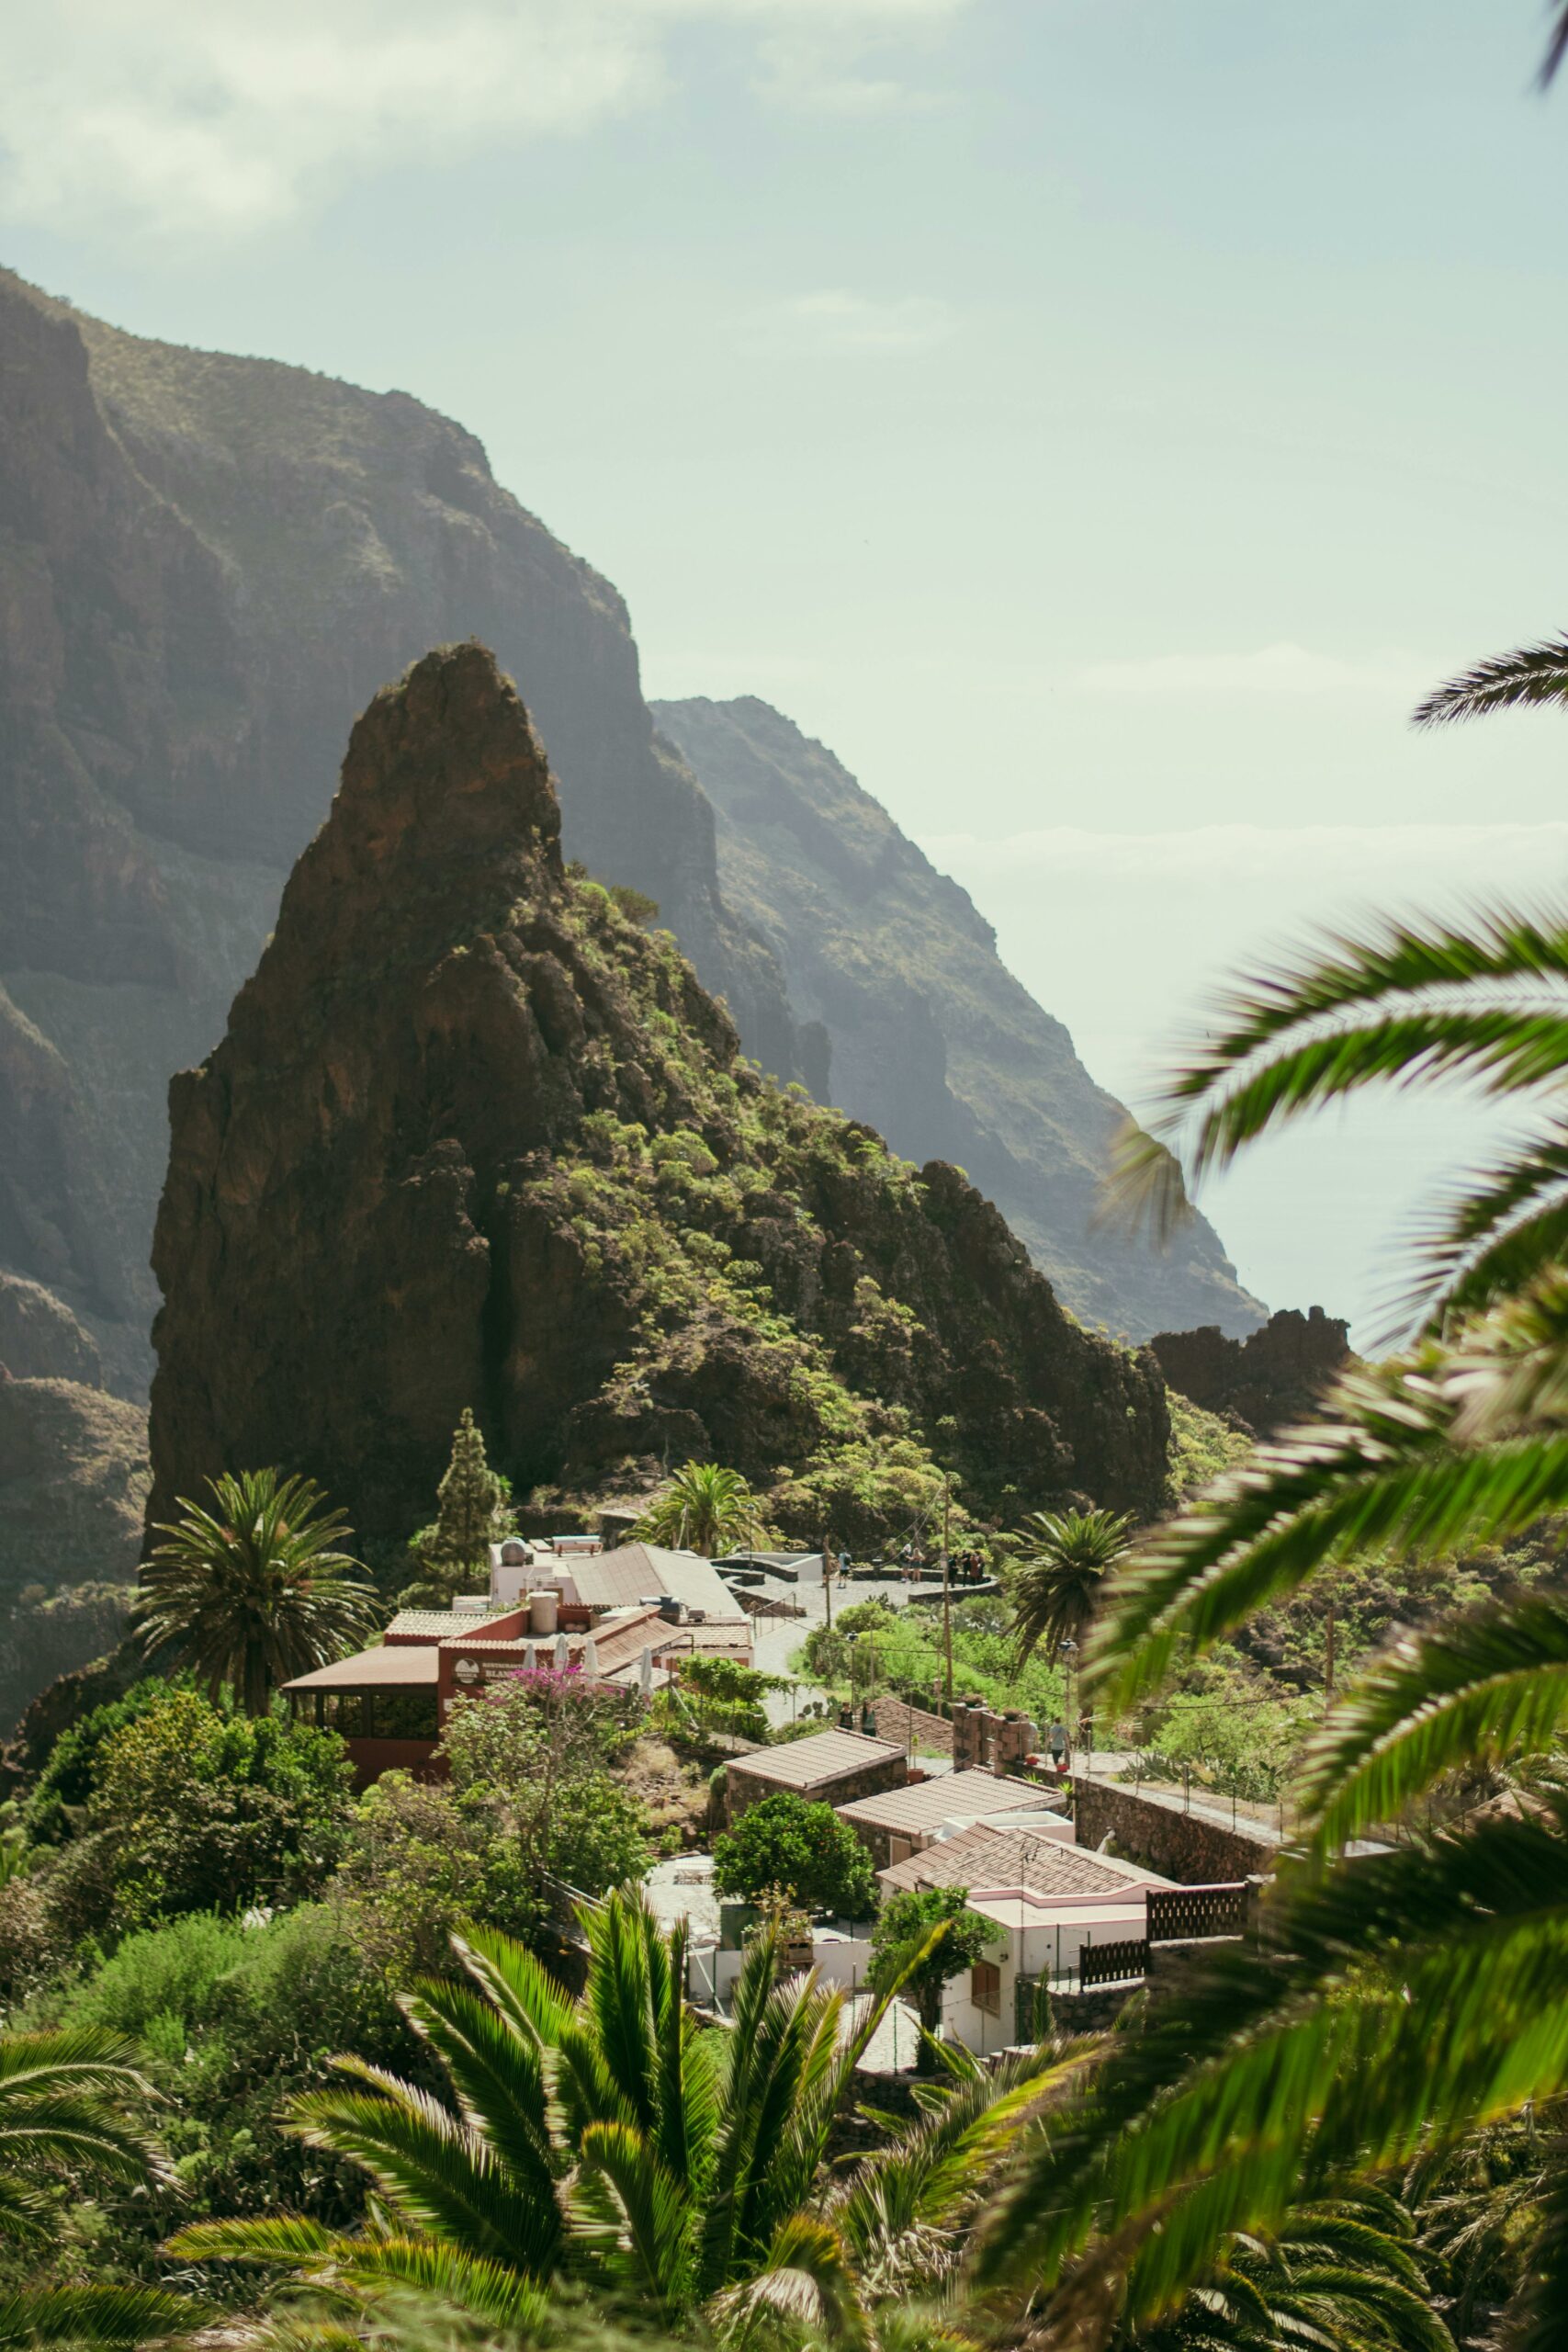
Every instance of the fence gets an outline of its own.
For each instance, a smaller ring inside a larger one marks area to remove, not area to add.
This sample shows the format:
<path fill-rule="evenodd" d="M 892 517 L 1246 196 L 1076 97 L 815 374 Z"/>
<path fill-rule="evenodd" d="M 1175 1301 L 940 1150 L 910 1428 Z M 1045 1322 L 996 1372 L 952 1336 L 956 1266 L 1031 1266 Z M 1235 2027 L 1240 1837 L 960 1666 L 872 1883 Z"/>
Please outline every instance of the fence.
<path fill-rule="evenodd" d="M 1246 1931 L 1249 1892 L 1246 1882 L 1149 1889 L 1146 1895 L 1146 1939 L 1149 1945 L 1215 1937 L 1239 1937 Z"/>
<path fill-rule="evenodd" d="M 1127 1939 L 1084 1946 L 1080 1953 L 1078 1967 L 1078 1989 L 1083 1993 L 1097 1986 L 1142 1978 L 1146 1973 L 1149 1952 L 1148 1939 Z"/>

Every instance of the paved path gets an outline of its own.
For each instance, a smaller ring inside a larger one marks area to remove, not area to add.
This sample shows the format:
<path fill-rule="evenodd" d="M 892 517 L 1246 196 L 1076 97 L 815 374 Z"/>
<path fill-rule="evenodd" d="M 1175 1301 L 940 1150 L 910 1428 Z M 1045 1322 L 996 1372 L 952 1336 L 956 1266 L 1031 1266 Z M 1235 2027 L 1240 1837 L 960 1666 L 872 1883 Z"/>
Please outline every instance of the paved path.
<path fill-rule="evenodd" d="M 826 1602 L 819 1571 L 813 1577 L 805 1569 L 800 1583 L 792 1585 L 770 1578 L 761 1589 L 794 1599 L 806 1612 L 799 1617 L 754 1619 L 753 1623 L 753 1662 L 760 1670 L 773 1674 L 790 1673 L 789 1658 L 803 1646 L 811 1632 L 826 1621 Z M 872 1598 L 881 1599 L 897 1611 L 914 1600 L 941 1600 L 941 1583 L 907 1586 L 896 1580 L 834 1580 L 833 1607 L 835 1613 Z M 787 1724 L 807 1702 L 827 1696 L 818 1686 L 801 1683 L 794 1692 L 770 1693 L 765 1702 L 771 1722 Z"/>

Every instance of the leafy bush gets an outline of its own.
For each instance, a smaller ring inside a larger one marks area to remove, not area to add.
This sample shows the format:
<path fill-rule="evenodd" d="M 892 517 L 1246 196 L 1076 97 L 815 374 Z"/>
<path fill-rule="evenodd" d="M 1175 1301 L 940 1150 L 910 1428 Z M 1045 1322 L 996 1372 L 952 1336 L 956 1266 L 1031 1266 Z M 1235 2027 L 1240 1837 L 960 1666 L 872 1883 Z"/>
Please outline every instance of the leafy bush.
<path fill-rule="evenodd" d="M 28 1840 L 32 1845 L 58 1844 L 72 1835 L 91 1797 L 99 1752 L 114 1735 L 157 1705 L 172 1690 L 194 1688 L 188 1675 L 173 1681 L 152 1677 L 136 1684 L 121 1698 L 98 1706 L 82 1721 L 62 1734 L 53 1746 L 23 1809 L 22 1821 Z"/>
<path fill-rule="evenodd" d="M 323 1883 L 338 1860 L 348 1815 L 352 1767 L 337 1735 L 274 1717 L 228 1717 L 188 1689 L 167 1692 L 105 1740 L 94 1763 L 90 1819 L 109 1841 L 118 1923 L 134 1926 L 185 1912 L 230 1909 L 310 1892 Z"/>
<path fill-rule="evenodd" d="M 856 1919 L 869 1917 L 875 1908 L 875 1883 L 870 1857 L 852 1828 L 827 1804 L 811 1804 L 789 1792 L 778 1792 L 750 1808 L 733 1828 L 716 1840 L 714 1883 L 717 1893 L 755 1903 L 776 1894 L 807 1912 Z"/>
<path fill-rule="evenodd" d="M 254 1936 L 232 1918 L 201 1911 L 129 1935 L 98 1971 L 73 1997 L 68 2007 L 71 2016 L 141 2041 L 155 2018 L 171 2015 L 188 2026 L 208 2017 L 216 1985 L 242 1962 Z"/>

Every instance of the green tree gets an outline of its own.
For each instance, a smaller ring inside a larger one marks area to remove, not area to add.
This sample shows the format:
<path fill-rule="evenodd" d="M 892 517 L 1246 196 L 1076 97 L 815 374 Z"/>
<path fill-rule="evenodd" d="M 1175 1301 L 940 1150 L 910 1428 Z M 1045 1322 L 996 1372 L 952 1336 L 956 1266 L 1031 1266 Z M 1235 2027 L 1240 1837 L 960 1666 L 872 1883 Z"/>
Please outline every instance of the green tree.
<path fill-rule="evenodd" d="M 714 1884 L 721 1894 L 754 1902 L 775 1891 L 808 1913 L 859 1919 L 870 1916 L 875 1905 L 875 1886 L 870 1856 L 851 1827 L 826 1804 L 813 1804 L 783 1790 L 753 1804 L 730 1829 L 715 1840 Z"/>
<path fill-rule="evenodd" d="M 843 1996 L 806 1975 L 779 1983 L 777 1935 L 766 1931 L 750 1947 L 736 1991 L 733 2031 L 705 2030 L 685 2003 L 685 1931 L 661 1931 L 637 1894 L 624 1890 L 581 1915 L 590 1953 L 584 1991 L 573 2000 L 523 1946 L 491 1930 L 453 1939 L 468 1982 L 428 1981 L 407 2002 L 410 2021 L 451 2081 L 449 2106 L 385 2073 L 349 2065 L 359 2084 L 300 2100 L 294 2115 L 311 2142 L 349 2156 L 370 2171 L 387 2222 L 374 2233 L 347 2237 L 290 2219 L 199 2225 L 180 2233 L 168 2250 L 185 2258 L 280 2262 L 348 2290 L 412 2284 L 465 2303 L 492 2324 L 537 2324 L 547 2283 L 567 2268 L 624 2310 L 680 2324 L 717 2296 L 771 2284 L 840 2314 L 859 2310 L 850 2253 L 840 2232 L 807 2208 L 818 2186 L 832 2123 L 886 2004 L 879 1999 L 847 2030 Z"/>
<path fill-rule="evenodd" d="M 378 1621 L 376 1598 L 360 1565 L 337 1546 L 349 1531 L 344 1515 L 325 1508 L 321 1491 L 308 1480 L 266 1469 L 210 1479 L 213 1510 L 181 1498 L 182 1518 L 155 1531 L 164 1538 L 143 1568 L 141 1593 L 131 1616 L 148 1652 L 169 1647 L 203 1679 L 212 1700 L 228 1682 L 248 1715 L 264 1715 L 276 1686 L 347 1654 L 368 1638 Z"/>
<path fill-rule="evenodd" d="M 694 1551 L 707 1557 L 722 1556 L 735 1548 L 766 1539 L 760 1507 L 747 1481 L 735 1470 L 716 1464 L 688 1461 L 639 1520 L 635 1532 L 642 1540 Z"/>
<path fill-rule="evenodd" d="M 1102 1510 L 1082 1512 L 1076 1510 L 1029 1513 L 1019 1536 L 1019 1555 L 1011 1580 L 1014 1614 L 1011 1629 L 1020 1669 L 1042 1644 L 1052 1659 L 1065 1639 L 1082 1645 L 1098 1606 L 1103 1577 L 1128 1552 L 1132 1518 Z"/>
<path fill-rule="evenodd" d="M 931 2044 L 941 2032 L 942 1996 L 946 1984 L 980 1959 L 998 1930 L 968 1906 L 968 1889 L 944 1886 L 899 1890 L 884 1904 L 873 1931 L 871 1984 L 878 1990 L 896 1981 L 903 1982 L 915 2003 L 923 2032 L 917 2064 L 921 2074 L 931 2071 L 936 2062 Z"/>
<path fill-rule="evenodd" d="M 571 1676 L 538 1675 L 460 1701 L 453 1710 L 441 1751 L 449 1777 L 436 1786 L 389 1773 L 367 1792 L 355 1816 L 339 1883 L 366 1916 L 366 1939 L 390 1981 L 401 1985 L 415 1973 L 440 1966 L 451 1928 L 471 1917 L 526 1939 L 540 1940 L 557 1910 L 549 1882 L 591 1897 L 642 1874 L 650 1860 L 643 1809 L 609 1767 L 626 1741 L 621 1703 Z"/>
<path fill-rule="evenodd" d="M 107 1847 L 112 1880 L 115 1926 L 125 1927 L 186 1911 L 228 1910 L 309 1892 L 326 1881 L 338 1858 L 347 1824 L 352 1768 L 336 1735 L 275 1718 L 228 1717 L 193 1690 L 172 1690 L 114 1732 L 98 1751 L 87 1822 Z"/>
<path fill-rule="evenodd" d="M 488 1546 L 510 1532 L 512 1524 L 504 1482 L 490 1469 L 483 1435 L 476 1423 L 471 1408 L 465 1408 L 454 1435 L 449 1464 L 437 1489 L 438 1515 L 424 1555 L 432 1564 L 456 1577 L 488 1566 Z"/>

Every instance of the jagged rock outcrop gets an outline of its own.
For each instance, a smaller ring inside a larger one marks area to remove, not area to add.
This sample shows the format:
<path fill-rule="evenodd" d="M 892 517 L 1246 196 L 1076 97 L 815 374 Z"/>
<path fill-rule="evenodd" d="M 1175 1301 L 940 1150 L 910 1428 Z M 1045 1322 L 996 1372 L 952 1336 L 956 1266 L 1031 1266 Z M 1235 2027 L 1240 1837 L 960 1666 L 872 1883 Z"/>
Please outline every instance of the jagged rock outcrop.
<path fill-rule="evenodd" d="M 0 827 L 8 853 L 0 871 L 0 1263 L 53 1288 L 95 1331 L 113 1385 L 136 1394 L 151 1369 L 145 1335 L 157 1300 L 145 1261 L 166 1154 L 164 1099 L 169 1074 L 208 1051 L 273 922 L 284 876 L 328 808 L 348 724 L 376 687 L 438 639 L 479 633 L 525 675 L 568 789 L 568 853 L 654 895 L 770 1069 L 826 1086 L 824 1041 L 798 1034 L 770 953 L 730 915 L 716 888 L 710 808 L 679 758 L 655 742 L 622 600 L 495 483 L 474 437 L 401 393 L 373 394 L 282 365 L 176 349 L 121 334 L 0 275 Z"/>
<path fill-rule="evenodd" d="M 784 970 L 795 1012 L 820 1021 L 831 1040 L 831 1100 L 875 1126 L 900 1153 L 955 1160 L 995 1202 L 1067 1303 L 1084 1318 L 1140 1340 L 1156 1329 L 1201 1320 L 1240 1336 L 1260 1322 L 1264 1311 L 1244 1289 L 1208 1221 L 1194 1216 L 1165 1250 L 1094 1225 L 1099 1189 L 1124 1110 L 1089 1078 L 1064 1025 L 1042 1009 L 999 960 L 993 930 L 958 883 L 940 872 L 831 753 L 762 700 L 655 702 L 654 718 L 688 761 L 716 811 L 719 878 L 726 899 L 768 942 Z"/>
<path fill-rule="evenodd" d="M 1280 1310 L 1241 1342 L 1213 1327 L 1159 1333 L 1149 1343 L 1169 1386 L 1210 1412 L 1226 1416 L 1261 1438 L 1310 1415 L 1324 1388 L 1351 1360 L 1348 1323 L 1314 1306 L 1306 1316 L 1294 1309 Z"/>
<path fill-rule="evenodd" d="M 374 701 L 355 729 L 333 813 L 289 877 L 273 936 L 216 1052 L 171 1086 L 172 1153 L 153 1249 L 163 1295 L 152 1397 L 153 1517 L 216 1470 L 276 1461 L 320 1478 L 365 1537 L 402 1537 L 426 1516 L 461 1408 L 477 1408 L 495 1459 L 519 1485 L 612 1478 L 629 1458 L 711 1453 L 768 1487 L 783 1516 L 820 1510 L 813 1464 L 934 1451 L 963 1476 L 973 1506 L 1002 1514 L 1077 1492 L 1139 1511 L 1157 1508 L 1166 1475 L 1168 1419 L 1157 1367 L 1081 1330 L 990 1204 L 950 1167 L 898 1162 L 866 1126 L 766 1085 L 739 1055 L 736 1027 L 665 933 L 643 930 L 562 865 L 556 789 L 525 711 L 487 652 L 469 644 L 434 652 Z"/>
<path fill-rule="evenodd" d="M 123 334 L 0 275 L 0 824 L 9 854 L 0 872 L 0 1264 L 51 1288 L 92 1330 L 111 1387 L 137 1396 L 150 1373 L 148 1243 L 165 1163 L 168 1076 L 208 1052 L 273 922 L 285 874 L 327 810 L 348 725 L 375 688 L 438 640 L 478 635 L 524 680 L 562 783 L 566 850 L 604 878 L 648 891 L 763 1066 L 829 1097 L 829 1019 L 793 1010 L 776 956 L 718 887 L 712 807 L 677 752 L 655 739 L 621 598 L 493 481 L 478 441 L 402 393 L 374 394 L 292 367 L 175 348 Z M 910 997 L 896 1057 L 908 1082 L 902 1145 L 919 1159 L 955 1151 L 986 1189 L 1011 1181 L 947 1114 L 940 1071 L 919 1094 L 919 1059 L 948 1057 L 948 1091 L 1016 1156 L 1013 1127 L 1051 1126 L 1052 1053 L 1037 1055 L 1016 1122 L 970 1102 L 956 1029 Z M 1232 1323 L 1236 1301 L 1217 1251 L 1184 1291 L 1140 1261 L 1119 1287 L 1096 1272 L 1070 1293 L 1086 1312 L 1134 1331 L 1191 1314 Z M 1106 1112 L 1091 1088 L 1082 1152 L 1071 1141 L 1079 1094 L 1064 1103 L 1060 1163 L 1046 1153 L 1027 1182 L 1063 1183 L 1055 1225 L 1016 1197 L 1027 1238 L 1070 1284 L 1090 1264 L 1069 1243 Z M 868 1034 L 852 989 L 837 1011 L 849 1041 Z"/>

